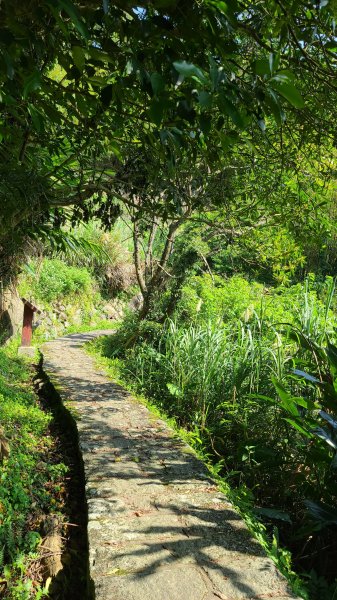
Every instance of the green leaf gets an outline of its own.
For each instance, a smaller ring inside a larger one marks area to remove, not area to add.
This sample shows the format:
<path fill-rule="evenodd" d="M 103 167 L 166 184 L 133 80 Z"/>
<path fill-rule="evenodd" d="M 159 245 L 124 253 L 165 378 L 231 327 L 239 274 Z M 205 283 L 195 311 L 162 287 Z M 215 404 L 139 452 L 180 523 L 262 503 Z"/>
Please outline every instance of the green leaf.
<path fill-rule="evenodd" d="M 164 104 L 161 100 L 154 98 L 151 102 L 149 110 L 149 114 L 150 120 L 158 126 L 161 124 L 163 118 L 164 108 Z"/>
<path fill-rule="evenodd" d="M 264 98 L 264 102 L 270 110 L 274 117 L 277 124 L 280 126 L 285 119 L 285 116 L 282 110 L 277 94 L 271 89 L 267 89 Z"/>
<path fill-rule="evenodd" d="M 337 349 L 334 345 L 329 342 L 328 347 L 326 351 L 331 370 L 332 373 L 334 377 L 335 378 L 337 374 Z"/>
<path fill-rule="evenodd" d="M 256 60 L 254 66 L 254 70 L 256 74 L 262 76 L 267 75 L 271 75 L 271 72 L 269 59 L 265 58 L 261 58 L 261 59 Z"/>
<path fill-rule="evenodd" d="M 295 420 L 290 418 L 284 418 L 284 421 L 288 422 L 289 424 L 303 435 L 308 438 L 312 438 L 312 435 L 301 425 Z"/>
<path fill-rule="evenodd" d="M 335 449 L 337 449 L 337 444 L 330 432 L 325 429 L 321 427 L 318 427 L 313 430 L 312 429 L 312 433 L 316 435 L 320 438 L 324 440 L 329 446 Z"/>
<path fill-rule="evenodd" d="M 288 69 L 284 69 L 282 70 L 277 72 L 273 77 L 274 80 L 281 81 L 289 81 L 294 82 L 295 80 L 295 74 L 291 71 Z"/>
<path fill-rule="evenodd" d="M 207 115 L 201 114 L 199 120 L 200 130 L 201 128 L 202 133 L 206 136 L 210 133 L 211 127 L 211 118 Z"/>
<path fill-rule="evenodd" d="M 41 133 L 44 129 L 44 120 L 43 116 L 33 105 L 29 104 L 28 106 L 28 110 L 30 114 L 34 128 L 38 133 Z"/>
<path fill-rule="evenodd" d="M 166 383 L 167 387 L 171 395 L 172 395 L 179 398 L 183 396 L 183 392 L 175 385 L 170 383 Z"/>
<path fill-rule="evenodd" d="M 335 430 L 337 430 L 337 422 L 329 414 L 322 410 L 320 410 L 319 414 L 321 418 L 322 418 L 329 423 L 331 427 Z"/>
<path fill-rule="evenodd" d="M 234 11 L 238 11 L 238 5 L 236 1 L 237 0 L 231 0 L 227 2 L 223 0 L 206 0 L 207 3 L 215 8 L 220 12 L 226 16 L 228 20 L 236 22 Z"/>
<path fill-rule="evenodd" d="M 150 78 L 151 84 L 154 94 L 158 95 L 159 94 L 164 90 L 165 86 L 165 81 L 163 77 L 158 73 L 152 73 L 151 77 Z"/>
<path fill-rule="evenodd" d="M 82 72 L 85 65 L 85 54 L 83 48 L 79 46 L 73 46 L 72 49 L 72 55 L 74 62 L 75 65 L 80 72 Z"/>
<path fill-rule="evenodd" d="M 281 95 L 292 105 L 297 108 L 304 108 L 304 101 L 300 93 L 290 79 L 287 74 L 282 74 L 274 77 L 269 81 L 273 89 Z"/>
<path fill-rule="evenodd" d="M 292 398 L 290 394 L 286 391 L 282 384 L 274 378 L 271 379 L 281 400 L 281 404 L 284 409 L 292 415 L 298 417 L 299 413 L 296 405 L 298 398 Z"/>
<path fill-rule="evenodd" d="M 109 143 L 109 147 L 110 147 L 112 151 L 119 160 L 122 161 L 123 158 L 120 149 L 120 147 L 115 140 L 110 140 Z"/>
<path fill-rule="evenodd" d="M 322 408 L 321 407 L 318 403 L 308 398 L 298 397 L 293 397 L 292 400 L 298 405 L 303 407 L 307 410 L 312 411 L 318 409 Z"/>
<path fill-rule="evenodd" d="M 289 514 L 283 511 L 277 509 L 267 508 L 261 508 L 255 507 L 253 512 L 259 515 L 267 517 L 267 518 L 281 520 L 290 523 L 292 522 L 290 517 Z"/>
<path fill-rule="evenodd" d="M 40 88 L 41 86 L 41 75 L 39 71 L 35 70 L 32 74 L 25 79 L 24 83 L 23 96 L 25 100 L 30 94 L 32 92 Z"/>
<path fill-rule="evenodd" d="M 114 59 L 107 53 L 99 49 L 92 46 L 88 48 L 87 52 L 92 59 L 99 62 L 108 63 L 113 63 L 114 65 Z"/>
<path fill-rule="evenodd" d="M 207 83 L 207 79 L 202 70 L 193 64 L 185 61 L 180 61 L 172 63 L 174 67 L 179 74 L 186 78 L 191 77 L 198 80 L 201 83 Z"/>
<path fill-rule="evenodd" d="M 212 97 L 209 93 L 205 91 L 201 91 L 200 93 L 199 91 L 198 98 L 199 104 L 204 108 L 211 108 L 212 104 Z"/>
<path fill-rule="evenodd" d="M 277 403 L 274 398 L 265 396 L 266 395 L 256 394 L 252 394 L 251 397 L 255 399 L 262 399 L 260 400 L 266 401 L 274 405 L 278 404 Z"/>
<path fill-rule="evenodd" d="M 298 329 L 290 329 L 288 333 L 288 337 L 292 340 L 296 341 L 302 348 L 311 352 L 315 352 L 319 357 L 325 360 L 325 353 L 323 349 L 317 344 L 311 340 Z"/>
<path fill-rule="evenodd" d="M 58 4 L 60 8 L 64 10 L 68 15 L 72 21 L 75 27 L 86 41 L 89 37 L 89 33 L 85 23 L 81 18 L 79 13 L 77 9 L 73 3 L 69 0 L 58 0 Z"/>
<path fill-rule="evenodd" d="M 304 503 L 307 508 L 312 516 L 317 520 L 322 522 L 326 525 L 331 524 L 337 524 L 337 509 L 334 507 L 328 505 L 321 502 L 314 502 L 310 500 L 305 500 Z"/>
<path fill-rule="evenodd" d="M 219 98 L 219 104 L 220 110 L 230 117 L 234 124 L 241 129 L 243 129 L 245 125 L 244 119 L 232 101 L 227 98 L 223 93 Z"/>

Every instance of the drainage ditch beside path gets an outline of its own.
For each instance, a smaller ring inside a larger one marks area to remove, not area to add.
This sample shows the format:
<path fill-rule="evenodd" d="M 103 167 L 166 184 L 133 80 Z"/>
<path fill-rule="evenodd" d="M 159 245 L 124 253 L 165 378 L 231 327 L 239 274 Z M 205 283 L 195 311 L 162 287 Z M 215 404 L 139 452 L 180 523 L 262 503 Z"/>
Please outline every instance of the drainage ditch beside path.
<path fill-rule="evenodd" d="M 62 534 L 66 533 L 61 541 L 62 547 L 62 568 L 53 580 L 49 590 L 51 600 L 93 600 L 93 588 L 90 583 L 89 568 L 88 537 L 88 514 L 85 493 L 85 482 L 83 462 L 79 447 L 78 432 L 75 420 L 68 409 L 64 405 L 60 396 L 43 369 L 43 359 L 40 360 L 34 379 L 34 386 L 42 406 L 53 416 L 50 428 L 50 432 L 55 442 L 58 461 L 62 462 L 67 466 L 68 471 L 65 477 L 65 516 L 67 523 L 62 529 Z"/>

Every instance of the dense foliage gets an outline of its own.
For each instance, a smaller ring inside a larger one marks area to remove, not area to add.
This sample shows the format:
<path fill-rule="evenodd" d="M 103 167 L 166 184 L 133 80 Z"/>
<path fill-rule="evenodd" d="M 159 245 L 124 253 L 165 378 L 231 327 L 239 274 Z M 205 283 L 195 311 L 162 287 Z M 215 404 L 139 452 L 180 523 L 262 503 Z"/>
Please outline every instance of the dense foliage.
<path fill-rule="evenodd" d="M 163 328 L 155 322 L 138 322 L 132 317 L 112 339 L 100 342 L 103 354 L 115 358 L 125 380 L 135 389 L 154 401 L 164 412 L 190 431 L 194 444 L 208 454 L 217 465 L 218 472 L 233 486 L 238 486 L 249 501 L 251 509 L 271 527 L 278 524 L 281 542 L 291 548 L 297 569 L 308 577 L 312 573 L 310 587 L 312 598 L 331 598 L 333 592 L 335 549 L 334 535 L 336 491 L 334 472 L 336 399 L 328 364 L 330 360 L 333 379 L 336 366 L 334 347 L 326 353 L 323 348 L 327 339 L 334 340 L 336 326 L 334 284 L 330 277 L 321 285 L 311 276 L 304 285 L 271 289 L 237 276 L 227 280 L 205 276 L 192 278 L 185 286 L 173 320 L 167 321 Z"/>
<path fill-rule="evenodd" d="M 198 165 L 199 173 L 210 173 L 221 179 L 216 190 L 227 189 L 227 180 L 232 168 L 239 175 L 265 170 L 258 192 L 268 201 L 271 190 L 286 184 L 288 172 L 296 173 L 288 202 L 295 209 L 297 199 L 308 193 L 306 160 L 323 158 L 325 178 L 331 174 L 330 156 L 333 152 L 335 91 L 334 80 L 334 28 L 335 2 L 292 2 L 271 0 L 263 3 L 202 1 L 193 3 L 173 0 L 140 3 L 96 0 L 84 4 L 69 0 L 40 0 L 22 6 L 22 2 L 1 2 L 1 66 L 1 192 L 0 238 L 6 260 L 26 237 L 52 218 L 53 228 L 66 219 L 75 220 L 97 215 L 108 227 L 120 212 L 119 200 L 143 213 L 154 210 L 166 218 L 179 215 L 185 204 L 179 174 Z M 217 204 L 227 205 L 228 195 L 218 193 Z M 306 205 L 311 211 L 319 201 L 311 196 Z M 248 189 L 236 196 L 244 205 Z M 138 164 L 136 177 L 128 178 Z M 64 211 L 65 206 L 75 206 L 71 211 Z"/>

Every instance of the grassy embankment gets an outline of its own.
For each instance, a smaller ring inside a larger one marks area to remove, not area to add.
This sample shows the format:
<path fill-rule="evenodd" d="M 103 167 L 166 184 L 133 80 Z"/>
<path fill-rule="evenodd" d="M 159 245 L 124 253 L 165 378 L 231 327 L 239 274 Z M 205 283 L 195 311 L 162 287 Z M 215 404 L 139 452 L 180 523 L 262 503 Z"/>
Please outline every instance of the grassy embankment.
<path fill-rule="evenodd" d="M 3 448 L 0 472 L 0 551 L 1 565 L 0 588 L 2 597 L 15 600 L 37 599 L 44 597 L 47 593 L 49 581 L 45 582 L 41 558 L 42 525 L 45 515 L 52 513 L 64 514 L 64 481 L 67 468 L 60 460 L 57 444 L 50 431 L 52 417 L 50 413 L 43 410 L 33 389 L 32 379 L 34 372 L 30 366 L 16 356 L 16 346 L 12 345 L 0 350 L 0 415 L 2 447 Z"/>

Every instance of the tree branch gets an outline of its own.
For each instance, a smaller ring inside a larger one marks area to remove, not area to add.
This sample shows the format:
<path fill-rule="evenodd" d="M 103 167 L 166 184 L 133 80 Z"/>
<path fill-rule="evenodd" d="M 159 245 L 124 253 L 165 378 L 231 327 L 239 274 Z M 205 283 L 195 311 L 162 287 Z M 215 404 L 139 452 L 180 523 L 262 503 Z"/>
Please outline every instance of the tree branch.
<path fill-rule="evenodd" d="M 134 253 L 134 260 L 137 280 L 143 297 L 147 294 L 147 288 L 146 283 L 144 279 L 142 271 L 142 267 L 140 258 L 139 239 L 139 235 L 138 224 L 136 219 L 134 219 L 133 226 L 133 231 Z"/>

